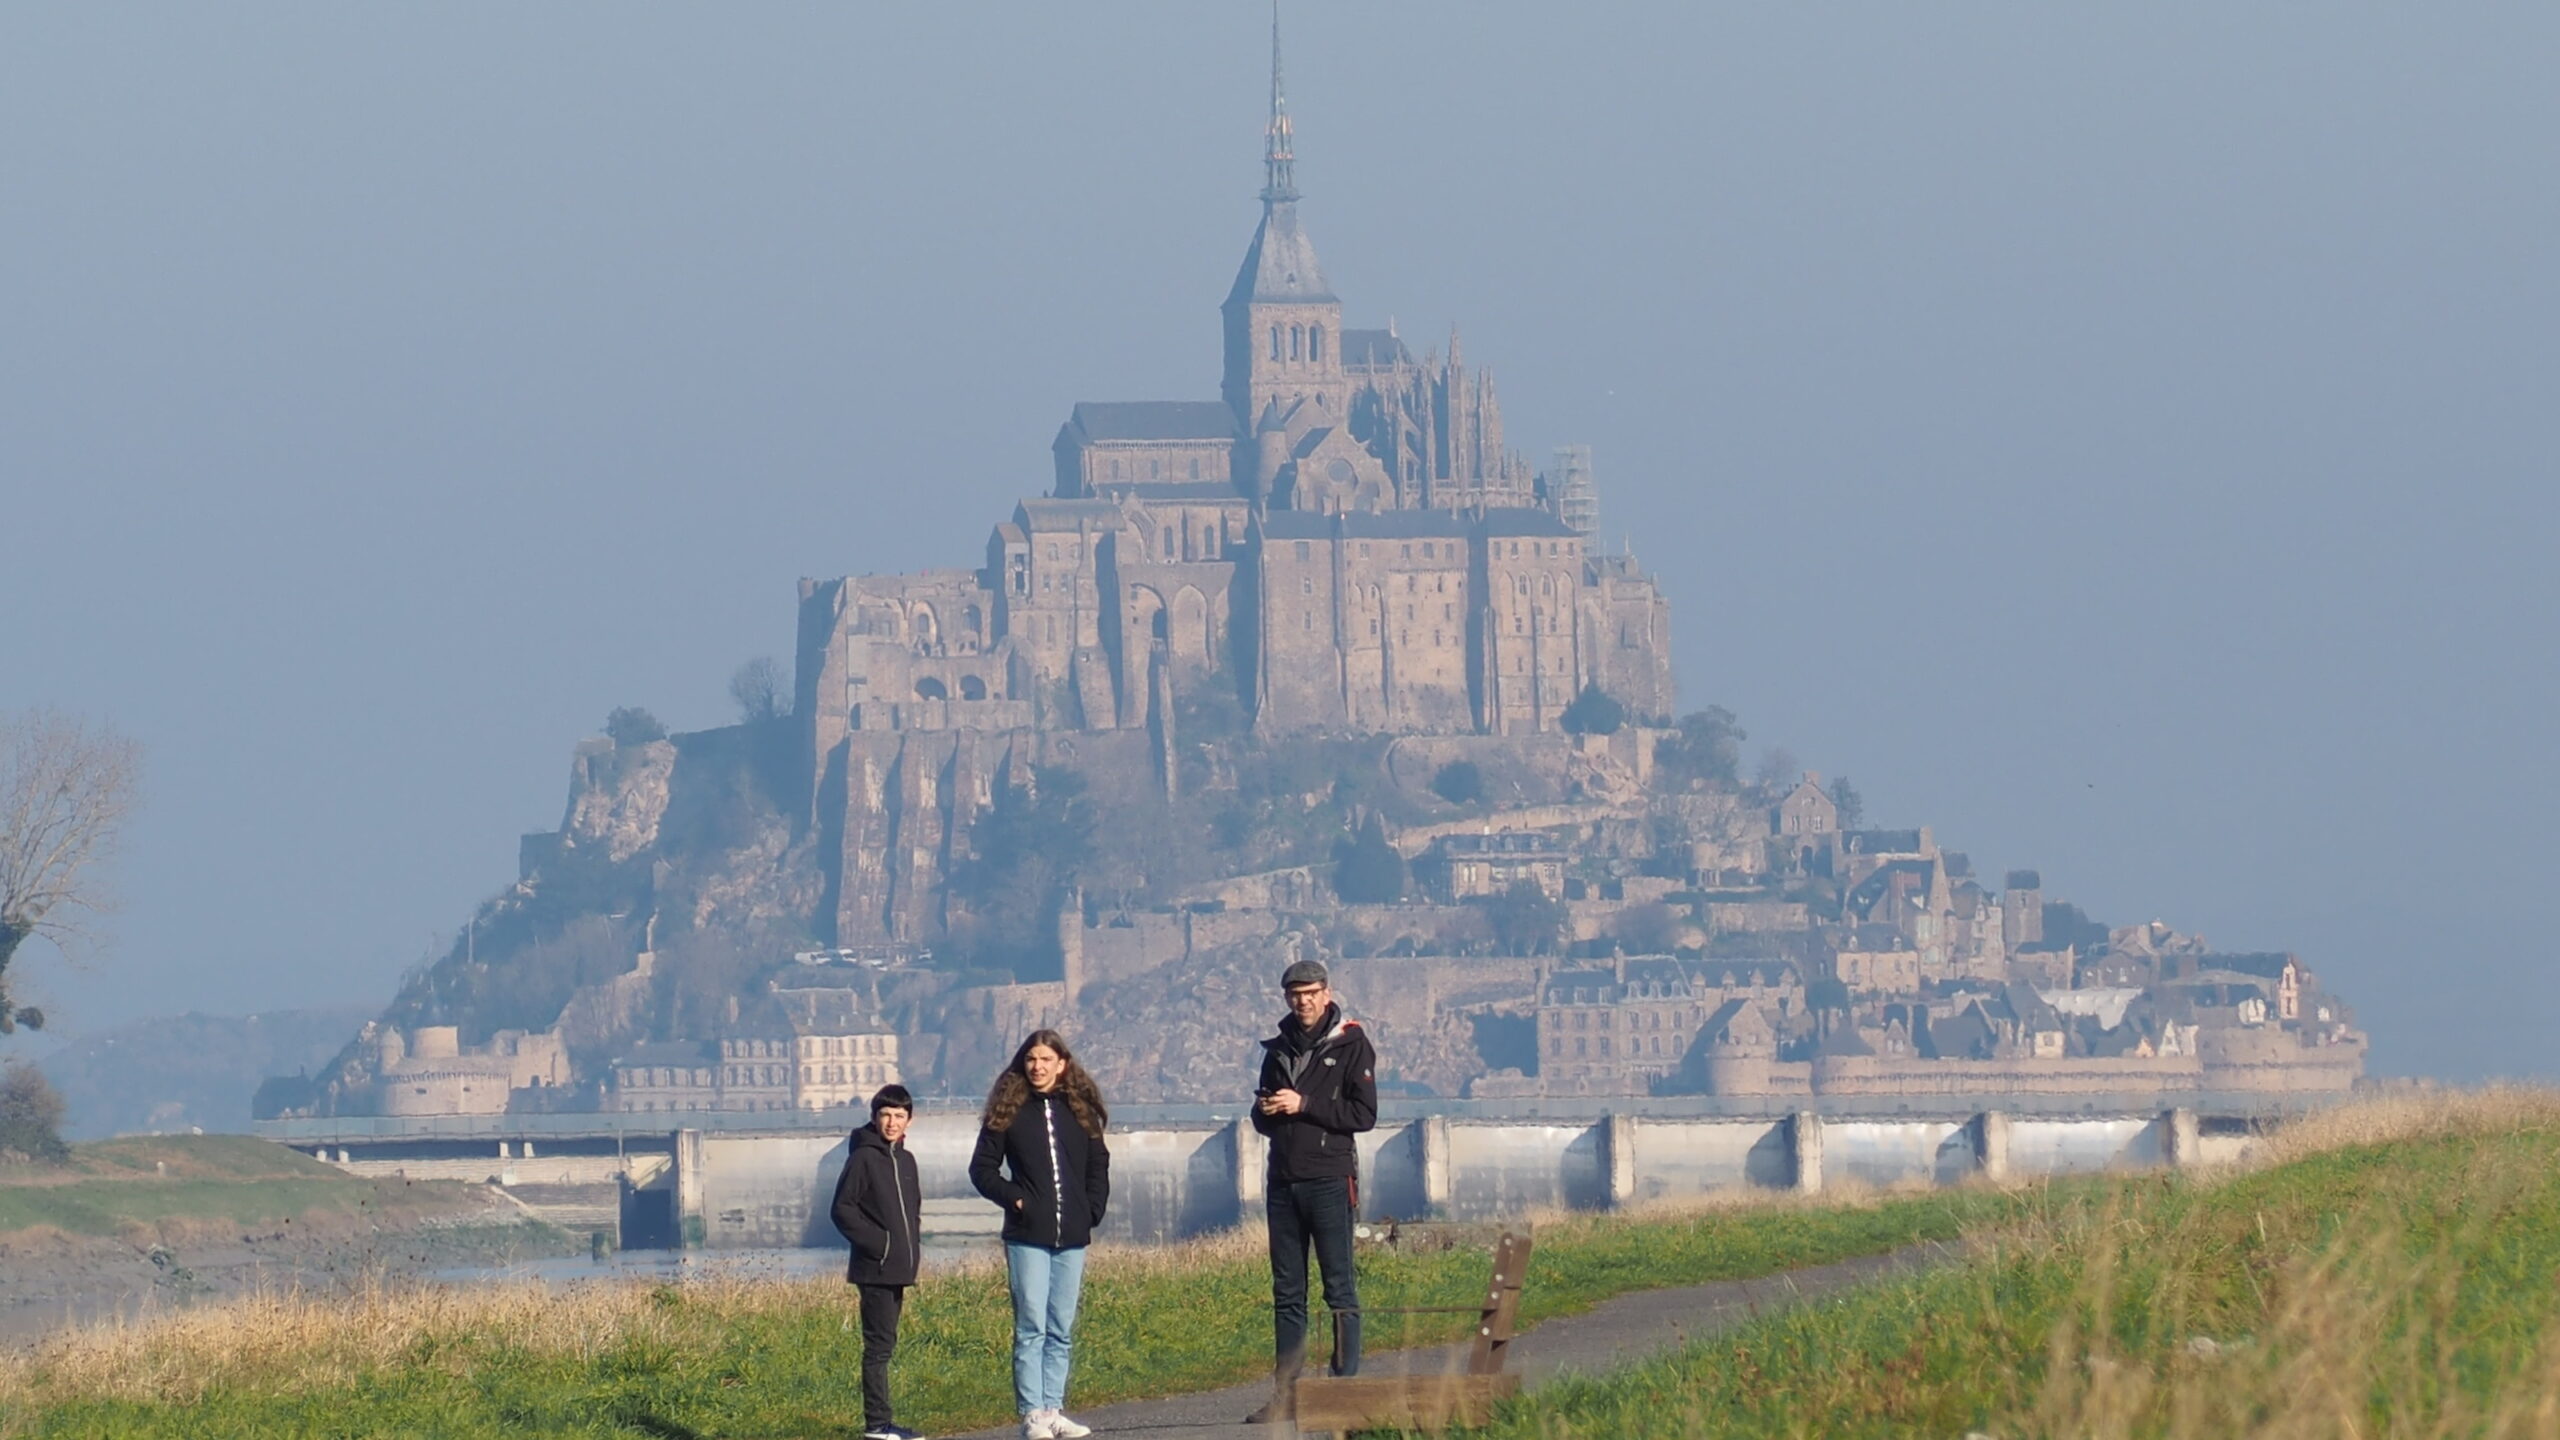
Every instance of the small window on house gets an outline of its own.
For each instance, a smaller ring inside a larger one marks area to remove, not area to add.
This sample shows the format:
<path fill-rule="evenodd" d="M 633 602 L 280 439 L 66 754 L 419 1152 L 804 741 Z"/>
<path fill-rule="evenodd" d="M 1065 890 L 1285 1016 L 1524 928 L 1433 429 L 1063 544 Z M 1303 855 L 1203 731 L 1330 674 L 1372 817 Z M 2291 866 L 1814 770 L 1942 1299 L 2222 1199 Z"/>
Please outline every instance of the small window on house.
<path fill-rule="evenodd" d="M 1423 558 L 1428 559 L 1435 558 L 1435 546 L 1433 542 L 1425 541 L 1422 547 Z"/>
<path fill-rule="evenodd" d="M 1408 559 L 1413 558 L 1413 546 L 1408 542 L 1401 545 L 1400 550 L 1401 558 Z"/>
<path fill-rule="evenodd" d="M 1312 611 L 1302 612 L 1302 630 L 1312 633 L 1313 628 L 1313 618 Z"/>
<path fill-rule="evenodd" d="M 1301 583 L 1302 587 L 1302 595 L 1313 595 L 1312 577 L 1302 577 Z"/>
<path fill-rule="evenodd" d="M 1197 457 L 1192 457 L 1189 463 L 1189 478 L 1195 481 L 1202 479 L 1201 460 Z"/>
<path fill-rule="evenodd" d="M 1311 558 L 1310 542 L 1302 540 L 1294 542 L 1294 555 L 1297 560 L 1305 561 Z"/>

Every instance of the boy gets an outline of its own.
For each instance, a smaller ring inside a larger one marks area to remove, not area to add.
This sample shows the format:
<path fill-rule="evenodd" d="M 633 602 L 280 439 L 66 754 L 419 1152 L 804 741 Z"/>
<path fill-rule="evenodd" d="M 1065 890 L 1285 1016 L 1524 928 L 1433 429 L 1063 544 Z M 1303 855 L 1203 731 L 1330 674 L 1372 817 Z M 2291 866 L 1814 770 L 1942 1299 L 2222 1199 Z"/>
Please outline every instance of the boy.
<path fill-rule="evenodd" d="M 921 1440 L 921 1433 L 893 1423 L 887 1376 L 907 1288 L 916 1282 L 919 1266 L 921 1192 L 916 1161 L 903 1143 L 915 1105 L 906 1087 L 890 1083 L 870 1098 L 870 1121 L 853 1133 L 832 1205 L 832 1222 L 852 1245 L 846 1278 L 858 1288 L 863 1344 L 862 1379 L 865 1419 L 864 1440 Z"/>

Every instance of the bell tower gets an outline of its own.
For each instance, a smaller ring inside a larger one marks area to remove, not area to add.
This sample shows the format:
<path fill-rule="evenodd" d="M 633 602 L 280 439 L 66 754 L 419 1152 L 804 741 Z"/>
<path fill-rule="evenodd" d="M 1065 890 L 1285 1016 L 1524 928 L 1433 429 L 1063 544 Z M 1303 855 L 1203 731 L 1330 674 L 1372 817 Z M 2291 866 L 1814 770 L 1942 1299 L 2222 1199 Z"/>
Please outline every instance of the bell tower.
<path fill-rule="evenodd" d="M 1302 432 L 1301 407 L 1312 401 L 1323 425 L 1346 423 L 1348 394 L 1340 350 L 1340 304 L 1323 276 L 1313 246 L 1298 222 L 1291 123 L 1285 105 L 1277 10 L 1274 6 L 1270 118 L 1266 131 L 1266 182 L 1260 194 L 1264 213 L 1222 311 L 1225 339 L 1222 395 L 1237 417 L 1239 432 L 1249 435 L 1275 410 L 1293 433 Z"/>

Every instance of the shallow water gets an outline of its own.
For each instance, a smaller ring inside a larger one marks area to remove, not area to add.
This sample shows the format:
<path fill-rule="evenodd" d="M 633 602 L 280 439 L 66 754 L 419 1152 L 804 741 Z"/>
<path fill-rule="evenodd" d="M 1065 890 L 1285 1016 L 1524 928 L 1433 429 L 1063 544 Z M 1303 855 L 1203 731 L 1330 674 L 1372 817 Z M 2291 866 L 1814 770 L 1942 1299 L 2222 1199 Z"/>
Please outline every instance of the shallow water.
<path fill-rule="evenodd" d="M 780 1280 L 843 1276 L 848 1254 L 844 1246 L 675 1251 L 657 1250 L 618 1251 L 600 1260 L 588 1257 L 547 1257 L 499 1264 L 437 1268 L 423 1272 L 424 1278 L 443 1283 L 462 1284 L 492 1280 L 536 1280 L 548 1284 L 570 1284 L 601 1279 L 730 1280 Z M 994 1262 L 1002 1256 L 1001 1242 L 992 1235 L 925 1236 L 922 1261 L 928 1274 L 972 1260 Z"/>

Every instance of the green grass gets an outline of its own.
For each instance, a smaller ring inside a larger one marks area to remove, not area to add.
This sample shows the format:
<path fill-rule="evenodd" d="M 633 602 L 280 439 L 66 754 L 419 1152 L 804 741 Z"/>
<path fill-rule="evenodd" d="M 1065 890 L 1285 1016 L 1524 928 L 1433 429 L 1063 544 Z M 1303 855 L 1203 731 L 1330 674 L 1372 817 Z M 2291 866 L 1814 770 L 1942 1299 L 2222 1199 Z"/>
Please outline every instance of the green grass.
<path fill-rule="evenodd" d="M 601 1289 L 555 1296 L 526 1292 L 380 1297 L 370 1309 L 319 1304 L 236 1314 L 223 1324 L 42 1357 L 0 1377 L 0 1406 L 23 1418 L 0 1423 L 4 1436 L 846 1436 L 859 1433 L 858 1332 L 845 1286 L 806 1283 Z M 1524 1310 L 1532 1318 L 1570 1312 L 1632 1289 L 1752 1276 L 1955 1236 L 2016 1213 L 2016 1197 L 1963 1189 L 1852 1207 L 1764 1207 L 1651 1219 L 1575 1219 L 1541 1227 Z M 1131 1250 L 1096 1252 L 1078 1327 L 1074 1402 L 1080 1405 L 1212 1387 L 1267 1373 L 1270 1341 L 1267 1268 L 1254 1246 L 1233 1243 L 1169 1257 Z M 912 1295 L 893 1381 L 904 1420 L 934 1432 L 1000 1423 L 1010 1418 L 1010 1315 L 999 1273 L 940 1277 Z M 1486 1275 L 1483 1249 L 1362 1255 L 1363 1301 L 1371 1306 L 1469 1303 Z M 1454 1338 L 1462 1317 L 1401 1317 L 1399 1326 L 1372 1325 L 1372 1347 Z"/>
<path fill-rule="evenodd" d="M 2045 1194 L 1978 1259 L 1764 1319 L 1732 1333 L 1605 1376 L 1562 1382 L 1510 1403 L 1485 1434 L 1503 1440 L 1617 1437 L 2106 1436 L 2396 1436 L 2554 1434 L 2560 1392 L 2560 1109 L 2535 1116 L 2342 1148 L 2220 1183 L 2161 1177 Z"/>
<path fill-rule="evenodd" d="M 133 1225 L 153 1225 L 172 1220 L 214 1220 L 245 1225 L 278 1223 L 322 1211 L 355 1211 L 370 1197 L 371 1187 L 363 1182 L 337 1179 L 190 1180 L 94 1180 L 39 1187 L 0 1187 L 0 1232 L 45 1225 L 78 1235 L 112 1236 Z"/>
<path fill-rule="evenodd" d="M 287 1148 L 247 1136 L 128 1137 L 76 1146 L 67 1164 L 53 1167 L 12 1167 L 0 1173 L 0 1234 L 44 1226 L 78 1236 L 112 1236 L 174 1222 L 217 1222 L 227 1225 L 269 1225 L 323 1214 L 352 1214 L 375 1202 L 376 1186 Z"/>

